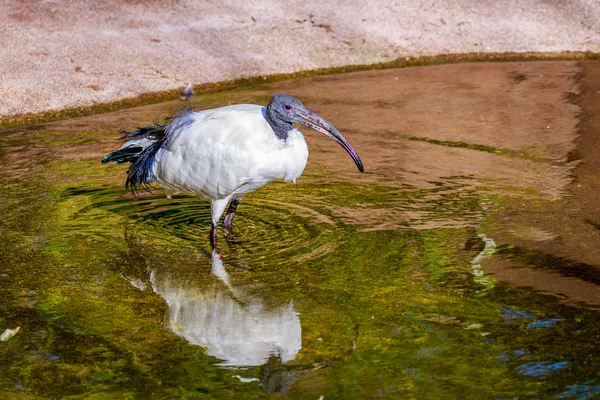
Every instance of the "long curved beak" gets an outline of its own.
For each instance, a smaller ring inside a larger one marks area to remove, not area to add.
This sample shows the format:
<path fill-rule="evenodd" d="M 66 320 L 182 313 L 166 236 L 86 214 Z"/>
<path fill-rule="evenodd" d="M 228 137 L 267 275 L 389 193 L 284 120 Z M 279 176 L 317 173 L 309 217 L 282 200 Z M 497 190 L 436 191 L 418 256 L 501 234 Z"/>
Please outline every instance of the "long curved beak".
<path fill-rule="evenodd" d="M 361 160 L 356 151 L 344 137 L 335 127 L 315 113 L 305 108 L 304 110 L 296 112 L 297 118 L 298 116 L 297 122 L 317 131 L 327 136 L 332 139 L 343 147 L 353 159 L 359 171 L 364 173 L 364 168 Z"/>

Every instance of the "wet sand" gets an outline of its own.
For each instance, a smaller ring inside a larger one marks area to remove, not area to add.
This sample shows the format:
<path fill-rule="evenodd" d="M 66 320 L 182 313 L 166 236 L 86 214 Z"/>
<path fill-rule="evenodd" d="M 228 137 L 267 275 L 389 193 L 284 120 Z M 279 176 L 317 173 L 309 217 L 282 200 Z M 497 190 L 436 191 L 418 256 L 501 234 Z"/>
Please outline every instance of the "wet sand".
<path fill-rule="evenodd" d="M 571 157 L 576 165 L 568 176 L 570 181 L 559 198 L 552 200 L 529 198 L 506 199 L 501 210 L 495 215 L 494 232 L 497 237 L 512 244 L 516 247 L 505 252 L 516 255 L 509 265 L 514 268 L 521 268 L 525 265 L 533 266 L 536 271 L 508 272 L 505 266 L 497 265 L 498 275 L 514 284 L 524 285 L 581 300 L 586 298 L 596 304 L 600 304 L 600 289 L 583 283 L 575 289 L 570 289 L 571 285 L 566 281 L 574 278 L 562 278 L 564 284 L 551 284 L 557 281 L 555 271 L 570 276 L 583 275 L 583 279 L 598 283 L 598 274 L 593 272 L 585 274 L 581 271 L 600 271 L 600 209 L 597 202 L 600 197 L 600 157 L 598 153 L 600 122 L 597 111 L 600 107 L 600 64 L 584 62 L 578 65 L 577 83 L 580 93 L 576 96 L 567 96 L 568 101 L 579 107 L 577 114 L 577 139 Z M 537 274 L 536 279 L 522 279 L 529 274 Z"/>

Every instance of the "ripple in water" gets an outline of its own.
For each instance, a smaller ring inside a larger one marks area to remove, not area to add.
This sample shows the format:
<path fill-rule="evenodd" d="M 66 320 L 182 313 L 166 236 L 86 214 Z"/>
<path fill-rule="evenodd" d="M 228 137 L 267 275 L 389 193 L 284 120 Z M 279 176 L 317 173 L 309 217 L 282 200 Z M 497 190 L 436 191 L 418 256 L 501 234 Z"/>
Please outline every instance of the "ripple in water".
<path fill-rule="evenodd" d="M 337 235 L 328 235 L 339 228 L 332 220 L 313 209 L 286 202 L 286 195 L 274 196 L 263 191 L 259 197 L 243 199 L 234 220 L 234 236 L 230 237 L 223 228 L 219 229 L 219 242 L 221 246 L 229 246 L 253 257 L 253 259 L 288 260 L 300 257 L 305 253 L 322 254 L 333 249 L 344 240 Z M 102 237 L 107 237 L 114 233 L 114 227 L 104 221 L 103 212 L 111 212 L 141 222 L 140 229 L 149 228 L 157 234 L 152 237 L 173 242 L 174 237 L 183 244 L 198 248 L 208 249 L 210 245 L 208 239 L 211 223 L 210 202 L 196 196 L 176 196 L 169 200 L 161 193 L 140 193 L 139 198 L 129 194 L 124 195 L 123 190 L 115 188 L 85 190 L 75 189 L 66 192 L 64 197 L 90 196 L 92 203 L 70 214 L 69 225 L 77 229 L 80 234 L 84 232 Z"/>
<path fill-rule="evenodd" d="M 482 214 L 479 198 L 470 190 L 464 190 L 465 180 L 454 177 L 431 188 L 408 191 L 399 188 L 376 185 L 359 186 L 337 183 L 303 183 L 301 188 L 293 185 L 272 184 L 246 197 L 239 206 L 234 223 L 234 234 L 232 238 L 222 229 L 218 230 L 220 247 L 250 257 L 255 261 L 268 259 L 270 264 L 280 264 L 287 261 L 305 261 L 334 251 L 348 239 L 348 231 L 449 228 L 477 225 Z M 208 237 L 211 224 L 210 203 L 198 196 L 180 195 L 168 200 L 161 189 L 151 192 L 141 192 L 138 197 L 125 192 L 123 188 L 106 187 L 88 189 L 74 188 L 66 191 L 65 196 L 75 204 L 87 204 L 82 208 L 72 213 L 68 223 L 80 233 L 106 238 L 115 235 L 115 227 L 105 222 L 106 212 L 114 213 L 118 218 L 127 217 L 134 223 L 134 231 L 150 229 L 150 232 L 139 232 L 142 237 L 152 235 L 153 240 L 162 240 L 170 244 L 178 243 L 208 252 L 210 248 Z M 77 201 L 78 196 L 88 197 Z"/>

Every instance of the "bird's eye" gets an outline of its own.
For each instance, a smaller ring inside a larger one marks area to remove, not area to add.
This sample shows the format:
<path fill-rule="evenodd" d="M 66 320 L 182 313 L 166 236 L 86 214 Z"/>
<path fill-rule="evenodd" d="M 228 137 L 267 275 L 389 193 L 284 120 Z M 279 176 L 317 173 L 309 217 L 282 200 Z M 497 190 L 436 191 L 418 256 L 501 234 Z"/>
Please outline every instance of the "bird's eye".
<path fill-rule="evenodd" d="M 291 110 L 292 108 L 292 106 L 290 105 L 286 105 L 284 106 L 285 110 Z"/>

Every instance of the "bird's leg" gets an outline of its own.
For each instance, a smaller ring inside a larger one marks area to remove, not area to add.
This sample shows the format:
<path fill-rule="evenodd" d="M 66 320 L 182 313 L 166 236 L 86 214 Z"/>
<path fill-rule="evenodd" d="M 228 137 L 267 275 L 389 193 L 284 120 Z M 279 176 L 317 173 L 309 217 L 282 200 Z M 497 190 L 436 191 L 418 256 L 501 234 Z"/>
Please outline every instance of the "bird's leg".
<path fill-rule="evenodd" d="M 233 219 L 238 205 L 241 199 L 235 198 L 231 200 L 230 204 L 224 219 L 223 226 L 230 234 L 233 234 L 232 229 L 233 231 Z"/>
<path fill-rule="evenodd" d="M 212 223 L 209 237 L 210 239 L 210 243 L 212 248 L 215 249 L 217 248 L 217 230 L 218 226 Z"/>
<path fill-rule="evenodd" d="M 213 248 L 217 248 L 217 232 L 218 224 L 219 220 L 225 209 L 230 198 L 221 199 L 212 201 L 211 205 L 211 209 L 212 223 L 210 234 L 210 243 Z"/>

